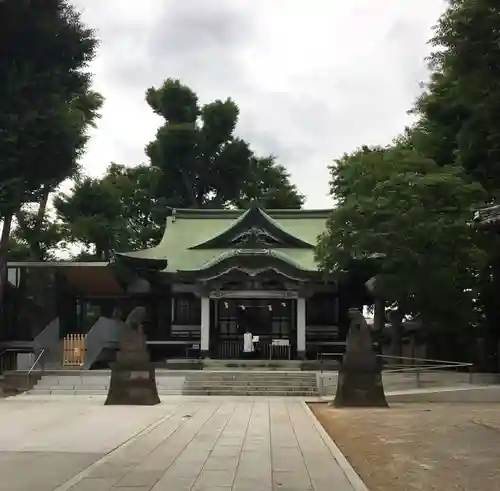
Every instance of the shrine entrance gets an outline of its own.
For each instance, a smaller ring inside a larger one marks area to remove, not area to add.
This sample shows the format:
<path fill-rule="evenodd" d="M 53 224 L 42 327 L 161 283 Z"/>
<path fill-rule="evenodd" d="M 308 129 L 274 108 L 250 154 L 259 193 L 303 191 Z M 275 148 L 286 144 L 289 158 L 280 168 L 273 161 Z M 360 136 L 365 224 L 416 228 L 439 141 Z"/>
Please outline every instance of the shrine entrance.
<path fill-rule="evenodd" d="M 280 349 L 273 349 L 273 358 L 289 358 L 295 350 L 296 344 L 295 299 L 285 298 L 222 298 L 213 300 L 213 319 L 211 332 L 212 356 L 222 359 L 243 358 L 243 336 L 246 331 L 251 332 L 253 336 L 258 336 L 259 341 L 256 345 L 255 358 L 270 359 L 270 346 L 278 340 L 284 347 Z"/>

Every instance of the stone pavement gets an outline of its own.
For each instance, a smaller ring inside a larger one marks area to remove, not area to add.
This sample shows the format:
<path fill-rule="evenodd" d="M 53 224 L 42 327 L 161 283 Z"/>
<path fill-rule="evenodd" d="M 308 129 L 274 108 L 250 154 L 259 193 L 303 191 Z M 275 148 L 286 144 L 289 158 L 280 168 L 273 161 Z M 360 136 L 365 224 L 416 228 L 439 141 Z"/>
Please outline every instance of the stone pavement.
<path fill-rule="evenodd" d="M 54 396 L 45 398 L 38 396 L 20 396 L 0 401 L 0 491 L 110 491 L 289 491 L 350 491 L 357 489 L 346 476 L 343 462 L 326 443 L 303 402 L 293 398 L 188 398 L 180 396 L 165 397 L 161 405 L 150 407 L 103 406 L 103 397 Z"/>

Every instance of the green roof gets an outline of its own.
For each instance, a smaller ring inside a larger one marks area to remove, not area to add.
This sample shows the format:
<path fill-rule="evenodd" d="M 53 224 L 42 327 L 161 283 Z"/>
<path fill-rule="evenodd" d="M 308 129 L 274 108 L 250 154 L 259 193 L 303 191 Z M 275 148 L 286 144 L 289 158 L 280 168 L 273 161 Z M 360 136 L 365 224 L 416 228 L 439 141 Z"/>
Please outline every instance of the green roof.
<path fill-rule="evenodd" d="M 169 273 L 197 271 L 206 269 L 237 254 L 255 256 L 260 253 L 286 263 L 296 269 L 309 272 L 318 271 L 314 256 L 314 248 L 318 237 L 325 229 L 330 210 L 263 210 L 256 205 L 247 210 L 174 210 L 172 216 L 168 217 L 164 236 L 158 246 L 140 251 L 121 254 L 126 257 L 145 260 L 160 261 L 168 260 L 168 266 L 162 271 Z M 237 233 L 243 234 L 250 228 L 256 227 L 274 242 L 264 248 L 260 247 L 243 246 L 231 243 Z"/>

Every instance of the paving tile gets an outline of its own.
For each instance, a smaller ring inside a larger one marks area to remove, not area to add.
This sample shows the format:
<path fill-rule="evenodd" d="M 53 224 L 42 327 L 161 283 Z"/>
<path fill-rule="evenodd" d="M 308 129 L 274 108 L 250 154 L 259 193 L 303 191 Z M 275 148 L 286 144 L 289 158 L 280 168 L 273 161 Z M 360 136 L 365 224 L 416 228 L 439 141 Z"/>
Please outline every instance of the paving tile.
<path fill-rule="evenodd" d="M 223 437 L 222 437 L 217 441 L 217 446 L 231 446 L 242 447 L 243 443 L 243 438 Z"/>
<path fill-rule="evenodd" d="M 10 468 L 29 468 L 31 473 L 13 485 L 9 482 L 9 491 L 23 491 L 27 489 L 53 491 L 58 484 L 49 486 L 49 470 L 52 474 L 56 467 L 47 464 L 50 450 L 58 449 L 59 453 L 50 457 L 58 468 L 71 468 L 61 480 L 70 478 L 107 453 L 105 461 L 90 469 L 86 477 L 72 487 L 71 491 L 330 491 L 354 491 L 299 400 L 238 398 L 187 399 L 172 397 L 171 402 L 150 408 L 112 408 L 101 406 L 102 402 L 83 399 L 73 406 L 52 404 L 42 411 L 43 416 L 38 424 L 34 414 L 19 419 L 19 424 L 13 429 L 4 425 L 2 434 L 7 436 L 5 446 L 21 448 L 29 438 L 35 437 L 29 445 L 40 447 L 41 451 L 32 455 L 36 465 L 25 465 L 27 451 L 20 456 L 8 451 L 9 458 L 0 457 L 0 473 L 7 476 Z M 94 446 L 102 452 L 81 457 L 68 451 L 68 442 L 83 442 L 82 448 L 89 449 Z M 141 429 L 141 433 L 123 445 L 125 441 Z M 72 410 L 73 420 L 65 419 Z M 37 488 L 31 484 L 45 482 Z M 3 419 L 9 421 L 4 410 Z M 77 464 L 69 466 L 73 459 Z"/>
<path fill-rule="evenodd" d="M 117 482 L 117 478 L 85 478 L 70 488 L 70 491 L 108 491 L 112 489 L 114 484 Z"/>
<path fill-rule="evenodd" d="M 234 483 L 232 491 L 272 491 L 273 488 L 271 476 L 266 477 L 268 478 L 258 478 L 252 477 L 241 479 L 243 478 L 237 478 Z"/>
<path fill-rule="evenodd" d="M 190 463 L 184 464 L 180 464 L 176 463 L 171 466 L 167 471 L 163 479 L 168 479 L 169 477 L 176 478 L 191 478 L 196 479 L 201 471 L 203 466 L 203 462 L 195 466 Z"/>
<path fill-rule="evenodd" d="M 236 446 L 222 446 L 216 445 L 210 455 L 211 458 L 230 458 L 235 456 L 239 457 L 241 452 L 241 448 Z"/>
<path fill-rule="evenodd" d="M 165 471 L 132 471 L 124 476 L 116 485 L 118 487 L 133 487 L 148 486 L 152 487 L 165 473 Z"/>
<path fill-rule="evenodd" d="M 164 476 L 154 485 L 151 491 L 191 491 L 191 490 L 196 479 L 196 477 L 190 478 L 182 477 L 178 477 Z"/>
<path fill-rule="evenodd" d="M 238 465 L 239 461 L 239 455 L 220 456 L 213 457 L 213 454 L 206 462 L 204 466 L 204 470 L 223 470 L 229 468 L 236 469 Z"/>
<path fill-rule="evenodd" d="M 199 487 L 200 485 L 207 486 L 232 486 L 234 479 L 235 474 L 233 470 L 203 470 L 199 476 L 195 484 L 195 487 Z"/>
<path fill-rule="evenodd" d="M 220 486 L 206 485 L 200 484 L 202 485 L 195 485 L 192 489 L 192 491 L 232 491 L 232 486 Z"/>
<path fill-rule="evenodd" d="M 239 464 L 236 475 L 238 479 L 257 478 L 266 478 L 271 476 L 272 472 L 270 464 L 267 464 L 263 466 L 257 466 L 249 464 Z"/>
<path fill-rule="evenodd" d="M 313 489 L 311 481 L 305 468 L 302 472 L 292 471 L 283 471 L 273 472 L 273 482 L 276 489 L 280 489 L 294 491 L 312 491 Z"/>
<path fill-rule="evenodd" d="M 104 463 L 98 465 L 91 470 L 88 477 L 97 478 L 120 478 L 124 476 L 128 472 L 132 469 L 133 466 L 129 464 L 122 464 L 122 465 L 115 463 Z"/>
<path fill-rule="evenodd" d="M 333 491 L 331 490 L 340 491 L 353 491 L 352 485 L 348 479 L 343 474 L 338 476 L 338 474 L 332 478 L 326 480 L 322 479 L 312 479 L 314 491 Z"/>

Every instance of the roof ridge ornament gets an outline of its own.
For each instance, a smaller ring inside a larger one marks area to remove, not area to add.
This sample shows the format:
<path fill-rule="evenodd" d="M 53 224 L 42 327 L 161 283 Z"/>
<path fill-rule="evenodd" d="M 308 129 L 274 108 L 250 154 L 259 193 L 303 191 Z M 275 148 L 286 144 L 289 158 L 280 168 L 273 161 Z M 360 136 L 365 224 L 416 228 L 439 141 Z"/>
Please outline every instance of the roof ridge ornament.
<path fill-rule="evenodd" d="M 256 226 L 252 226 L 247 230 L 241 233 L 231 240 L 231 244 L 236 245 L 242 246 L 248 248 L 269 247 L 276 246 L 280 244 L 280 240 L 272 234 L 261 228 Z"/>

